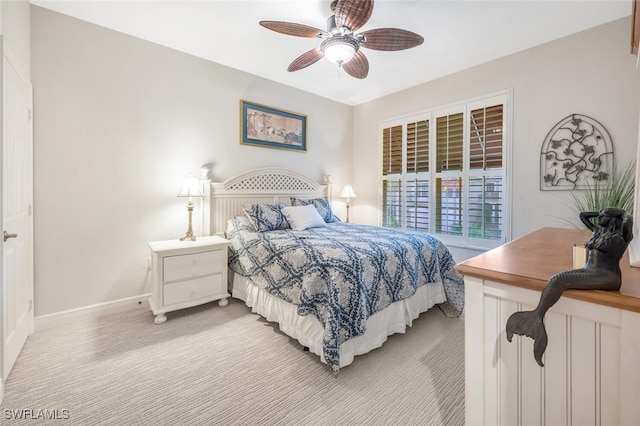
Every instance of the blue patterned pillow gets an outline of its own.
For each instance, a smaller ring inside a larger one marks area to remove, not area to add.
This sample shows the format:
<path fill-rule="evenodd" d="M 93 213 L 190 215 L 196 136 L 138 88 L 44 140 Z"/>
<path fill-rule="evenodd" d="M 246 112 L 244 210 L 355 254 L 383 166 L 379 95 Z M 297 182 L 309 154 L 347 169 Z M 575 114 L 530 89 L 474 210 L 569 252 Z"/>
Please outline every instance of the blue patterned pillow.
<path fill-rule="evenodd" d="M 312 204 L 318 211 L 320 215 L 326 223 L 330 223 L 341 222 L 339 218 L 335 216 L 332 210 L 328 198 L 321 198 L 307 199 L 307 200 L 291 197 L 291 202 L 292 206 L 298 206 Z"/>
<path fill-rule="evenodd" d="M 260 232 L 285 229 L 289 229 L 290 225 L 281 210 L 285 206 L 282 204 L 248 204 L 242 206 L 243 211 L 255 229 Z"/>

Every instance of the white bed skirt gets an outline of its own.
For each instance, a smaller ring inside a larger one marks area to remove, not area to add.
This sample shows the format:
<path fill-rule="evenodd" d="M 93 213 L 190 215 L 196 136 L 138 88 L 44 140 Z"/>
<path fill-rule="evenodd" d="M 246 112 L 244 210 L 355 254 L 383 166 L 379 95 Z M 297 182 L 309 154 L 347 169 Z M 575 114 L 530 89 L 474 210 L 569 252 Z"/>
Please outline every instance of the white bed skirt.
<path fill-rule="evenodd" d="M 340 368 L 352 363 L 356 355 L 361 355 L 381 346 L 386 341 L 387 337 L 395 333 L 404 333 L 407 326 L 411 326 L 414 319 L 435 305 L 446 301 L 444 289 L 442 284 L 430 284 L 418 288 L 415 294 L 410 298 L 395 302 L 383 310 L 372 315 L 367 321 L 365 334 L 346 341 L 341 345 L 340 356 Z M 318 319 L 313 315 L 302 316 L 297 314 L 296 306 L 273 296 L 252 284 L 241 275 L 229 269 L 229 278 L 232 283 L 232 296 L 245 302 L 247 306 L 251 307 L 253 312 L 262 316 L 270 322 L 277 322 L 281 331 L 298 341 L 312 352 L 320 356 L 322 362 L 326 363 L 322 354 L 323 328 Z"/>

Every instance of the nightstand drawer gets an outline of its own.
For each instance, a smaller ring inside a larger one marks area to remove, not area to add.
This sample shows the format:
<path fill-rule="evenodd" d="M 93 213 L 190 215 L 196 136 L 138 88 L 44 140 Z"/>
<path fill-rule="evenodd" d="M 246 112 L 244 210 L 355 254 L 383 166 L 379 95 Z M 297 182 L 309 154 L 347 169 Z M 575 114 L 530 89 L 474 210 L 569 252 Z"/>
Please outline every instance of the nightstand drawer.
<path fill-rule="evenodd" d="M 225 264 L 224 258 L 225 254 L 222 250 L 211 251 L 185 255 L 169 256 L 164 258 L 163 269 L 163 282 L 168 282 L 199 277 L 221 272 L 221 266 Z"/>
<path fill-rule="evenodd" d="M 185 281 L 166 284 L 163 286 L 164 298 L 164 306 L 171 305 L 209 297 L 224 293 L 223 288 L 223 274 L 217 274 L 196 279 Z"/>

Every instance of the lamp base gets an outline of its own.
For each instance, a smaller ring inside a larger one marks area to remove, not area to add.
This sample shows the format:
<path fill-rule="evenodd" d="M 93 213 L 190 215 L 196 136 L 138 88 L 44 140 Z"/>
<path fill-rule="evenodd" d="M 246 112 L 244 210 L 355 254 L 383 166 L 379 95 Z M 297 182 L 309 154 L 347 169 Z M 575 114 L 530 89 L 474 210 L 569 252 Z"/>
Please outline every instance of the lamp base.
<path fill-rule="evenodd" d="M 186 233 L 183 237 L 178 240 L 182 241 L 188 240 L 192 241 L 196 241 L 196 237 L 193 232 L 192 223 L 193 201 L 192 203 L 191 199 L 187 205 L 188 215 L 188 229 Z"/>
<path fill-rule="evenodd" d="M 196 241 L 196 237 L 190 229 L 185 235 L 178 240 L 183 241 L 188 240 L 192 241 Z"/>

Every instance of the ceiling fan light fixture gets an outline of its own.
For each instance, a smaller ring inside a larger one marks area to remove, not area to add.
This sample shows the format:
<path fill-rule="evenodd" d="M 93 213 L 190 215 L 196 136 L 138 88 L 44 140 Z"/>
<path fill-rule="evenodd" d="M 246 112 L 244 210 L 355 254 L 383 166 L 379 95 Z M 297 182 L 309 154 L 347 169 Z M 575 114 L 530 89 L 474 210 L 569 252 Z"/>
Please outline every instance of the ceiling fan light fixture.
<path fill-rule="evenodd" d="M 339 65 L 349 62 L 354 56 L 358 50 L 359 46 L 359 42 L 351 36 L 334 36 L 323 41 L 321 45 L 321 50 L 329 61 Z"/>
<path fill-rule="evenodd" d="M 326 31 L 303 24 L 279 21 L 260 21 L 260 25 L 270 30 L 291 36 L 322 39 L 321 45 L 310 50 L 293 60 L 286 70 L 290 72 L 301 70 L 317 62 L 324 57 L 354 78 L 363 79 L 367 77 L 369 70 L 369 63 L 364 53 L 360 51 L 360 47 L 373 50 L 388 51 L 404 50 L 421 45 L 425 41 L 423 37 L 410 31 L 396 28 L 381 28 L 355 33 L 367 23 L 373 11 L 374 0 L 334 0 L 331 4 L 332 15 L 327 20 Z"/>

